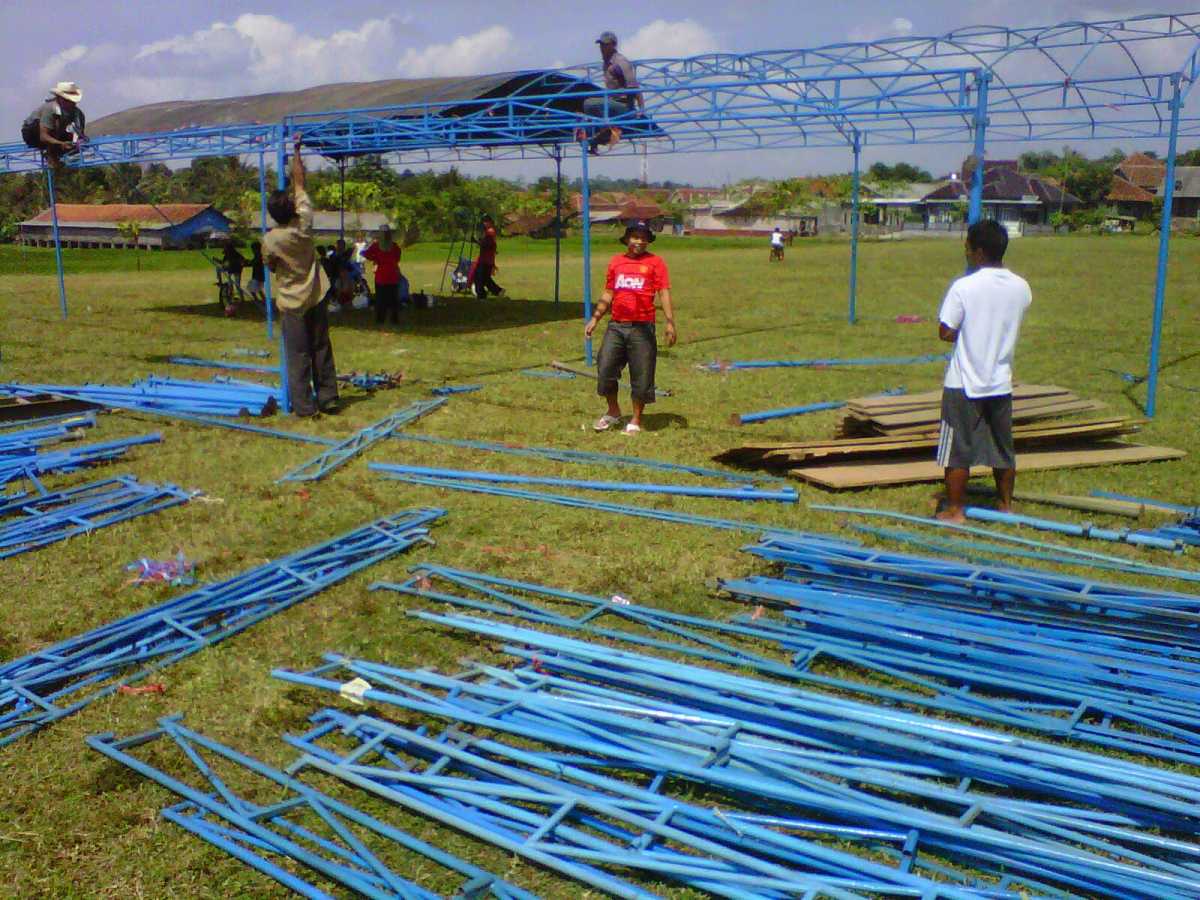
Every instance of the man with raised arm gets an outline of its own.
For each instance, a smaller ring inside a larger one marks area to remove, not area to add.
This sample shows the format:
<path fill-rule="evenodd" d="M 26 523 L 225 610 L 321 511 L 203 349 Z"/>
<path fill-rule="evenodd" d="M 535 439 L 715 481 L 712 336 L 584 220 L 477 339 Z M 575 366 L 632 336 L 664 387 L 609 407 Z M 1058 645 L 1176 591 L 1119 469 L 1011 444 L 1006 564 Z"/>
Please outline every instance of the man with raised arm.
<path fill-rule="evenodd" d="M 585 327 L 585 335 L 590 338 L 601 319 L 611 310 L 612 318 L 604 336 L 597 362 L 598 392 L 607 402 L 607 412 L 594 423 L 595 431 L 605 431 L 621 423 L 621 412 L 618 400 L 618 385 L 621 372 L 627 364 L 629 369 L 633 415 L 623 432 L 632 435 L 642 432 L 642 416 L 645 405 L 655 401 L 655 372 L 657 355 L 655 298 L 659 300 L 665 315 L 667 344 L 672 347 L 677 341 L 668 270 L 662 258 L 648 251 L 648 245 L 656 238 L 646 221 L 638 221 L 627 227 L 621 240 L 626 246 L 626 252 L 613 257 L 607 270 L 606 286 L 593 315 Z"/>
<path fill-rule="evenodd" d="M 268 201 L 268 211 L 277 225 L 269 231 L 263 242 L 263 257 L 272 274 L 273 297 L 279 309 L 287 367 L 287 388 L 294 414 L 305 417 L 317 416 L 319 412 L 334 413 L 338 411 L 338 390 L 335 365 L 329 333 L 327 306 L 323 299 L 320 271 L 314 247 L 312 205 L 306 191 L 305 170 L 300 154 L 301 138 L 296 135 L 291 163 L 291 189 L 274 191 Z"/>
<path fill-rule="evenodd" d="M 1000 511 L 1010 512 L 1017 471 L 1012 433 L 1012 361 L 1023 315 L 1032 302 L 1031 286 L 1021 277 L 1004 268 L 1002 261 L 1008 245 L 1008 234 L 998 222 L 988 220 L 970 225 L 964 245 L 969 272 L 952 283 L 939 312 L 939 338 L 955 346 L 945 374 L 937 460 L 945 470 L 946 498 L 937 518 L 953 522 L 965 522 L 964 509 L 970 467 L 978 465 L 992 467 Z"/>

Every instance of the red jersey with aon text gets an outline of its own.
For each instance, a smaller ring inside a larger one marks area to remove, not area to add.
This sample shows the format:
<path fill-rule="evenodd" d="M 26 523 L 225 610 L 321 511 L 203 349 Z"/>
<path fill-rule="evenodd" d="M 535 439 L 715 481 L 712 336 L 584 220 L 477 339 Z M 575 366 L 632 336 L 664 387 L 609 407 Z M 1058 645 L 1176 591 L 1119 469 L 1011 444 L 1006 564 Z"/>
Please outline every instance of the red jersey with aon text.
<path fill-rule="evenodd" d="M 635 259 L 623 254 L 615 255 L 609 263 L 605 289 L 612 292 L 611 319 L 620 322 L 655 322 L 654 298 L 657 292 L 670 287 L 668 269 L 662 258 L 648 253 Z"/>

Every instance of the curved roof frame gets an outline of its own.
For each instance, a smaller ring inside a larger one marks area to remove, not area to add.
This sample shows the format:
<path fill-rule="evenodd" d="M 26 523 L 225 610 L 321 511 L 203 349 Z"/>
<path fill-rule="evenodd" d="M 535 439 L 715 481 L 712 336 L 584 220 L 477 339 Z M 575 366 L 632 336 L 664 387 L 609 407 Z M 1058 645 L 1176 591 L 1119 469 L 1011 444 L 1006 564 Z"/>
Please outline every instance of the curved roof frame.
<path fill-rule="evenodd" d="M 264 152 L 299 130 L 313 137 L 312 150 L 333 157 L 365 153 L 396 153 L 399 162 L 542 158 L 573 148 L 575 129 L 620 124 L 626 136 L 614 153 L 667 153 L 817 147 L 871 146 L 971 141 L 976 123 L 978 81 L 989 78 L 986 118 L 989 141 L 1141 140 L 1167 137 L 1174 84 L 1185 99 L 1200 74 L 1200 11 L 1014 29 L 996 26 L 964 28 L 941 36 L 893 38 L 812 48 L 637 61 L 646 115 L 586 115 L 578 108 L 584 99 L 619 95 L 596 87 L 602 77 L 599 63 L 536 73 L 512 96 L 314 112 L 289 116 L 276 125 L 253 124 L 184 129 L 167 133 L 123 135 L 95 139 L 72 165 L 85 166 Z M 20 145 L 0 146 L 0 172 L 38 170 L 38 154 Z M 1182 116 L 1178 130 L 1181 136 L 1200 136 L 1200 116 Z"/>

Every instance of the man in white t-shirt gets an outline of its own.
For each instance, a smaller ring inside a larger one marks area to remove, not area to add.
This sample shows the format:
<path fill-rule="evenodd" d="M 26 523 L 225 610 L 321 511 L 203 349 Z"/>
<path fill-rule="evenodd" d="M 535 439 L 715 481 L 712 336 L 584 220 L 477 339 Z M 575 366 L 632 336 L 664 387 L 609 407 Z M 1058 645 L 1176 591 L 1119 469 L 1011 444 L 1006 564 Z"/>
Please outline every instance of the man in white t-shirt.
<path fill-rule="evenodd" d="M 1022 318 L 1033 298 L 1027 281 L 1004 268 L 1002 262 L 1008 243 L 1007 231 L 996 221 L 983 221 L 969 226 L 964 247 L 970 273 L 953 282 L 939 311 L 939 338 L 955 345 L 945 376 L 937 460 L 945 470 L 946 500 L 937 518 L 954 522 L 965 522 L 964 507 L 970 467 L 983 464 L 992 467 L 1000 511 L 1011 511 L 1016 469 L 1012 432 L 1012 360 Z"/>
<path fill-rule="evenodd" d="M 785 237 L 780 227 L 776 226 L 770 238 L 770 252 L 769 261 L 779 260 L 782 261 L 784 257 L 784 247 Z"/>

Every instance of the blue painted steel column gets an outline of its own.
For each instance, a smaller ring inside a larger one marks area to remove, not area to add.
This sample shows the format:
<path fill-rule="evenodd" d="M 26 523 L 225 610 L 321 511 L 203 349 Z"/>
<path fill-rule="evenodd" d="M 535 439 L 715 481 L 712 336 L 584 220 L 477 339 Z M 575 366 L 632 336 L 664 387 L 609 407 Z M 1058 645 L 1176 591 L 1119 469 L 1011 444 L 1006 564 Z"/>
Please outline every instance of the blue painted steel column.
<path fill-rule="evenodd" d="M 283 334 L 283 329 L 281 326 L 279 342 L 280 378 L 280 407 L 284 413 L 292 412 L 290 394 L 288 388 L 288 362 Z M 281 128 L 278 134 L 277 161 L 277 188 L 283 190 L 287 187 L 285 170 L 286 162 L 286 143 L 287 133 L 286 129 Z"/>
<path fill-rule="evenodd" d="M 562 219 L 562 170 L 561 166 L 562 156 L 561 145 L 555 145 L 556 178 L 555 251 L 555 275 L 554 300 L 556 307 L 560 300 L 560 270 Z"/>
<path fill-rule="evenodd" d="M 580 141 L 582 167 L 582 201 L 583 279 L 583 298 L 585 322 L 591 319 L 592 313 L 591 284 L 590 212 L 590 195 L 588 161 L 588 148 L 586 142 Z M 585 338 L 584 346 L 586 365 L 590 367 L 594 364 L 591 338 Z"/>
<path fill-rule="evenodd" d="M 260 231 L 264 239 L 268 228 L 267 197 L 265 173 L 265 151 L 260 151 L 259 156 L 260 219 Z M 273 302 L 270 271 L 264 266 L 264 277 L 263 288 L 266 308 L 267 340 L 273 339 Z"/>
<path fill-rule="evenodd" d="M 984 166 L 988 100 L 988 90 L 991 76 L 989 71 L 981 71 L 977 83 L 976 111 L 974 117 L 974 155 L 975 163 L 970 194 L 968 216 L 968 224 L 974 224 L 982 219 L 982 197 L 984 182 Z"/>
<path fill-rule="evenodd" d="M 1167 161 L 1163 192 L 1163 206 L 1160 225 L 1160 233 L 1150 351 L 1147 372 L 1147 394 L 1146 413 L 1149 418 L 1156 414 L 1156 399 L 1168 263 L 1175 178 L 1177 143 L 1180 113 L 1180 75 L 1172 75 L 1171 115 Z"/>
<path fill-rule="evenodd" d="M 856 130 L 853 135 L 852 149 L 853 153 L 851 230 L 851 246 L 849 284 L 849 304 L 848 319 L 850 324 L 856 324 L 857 261 L 860 215 L 860 170 L 861 140 L 860 133 Z"/>
<path fill-rule="evenodd" d="M 345 240 L 345 159 L 343 158 L 338 161 L 339 171 L 339 183 L 340 187 L 339 204 L 340 219 L 339 224 L 339 238 Z"/>
<path fill-rule="evenodd" d="M 55 249 L 57 274 L 59 287 L 60 303 L 62 318 L 66 319 L 68 315 L 67 298 L 65 288 L 64 269 L 61 246 L 61 239 L 56 205 L 55 188 L 53 174 L 53 167 L 42 162 L 46 172 L 50 208 L 52 220 L 52 227 Z"/>

